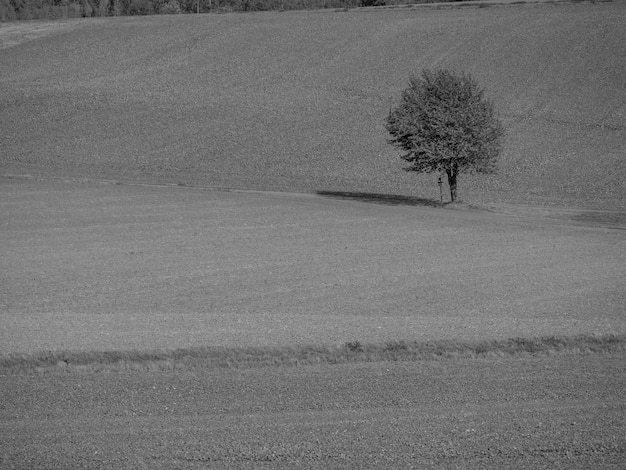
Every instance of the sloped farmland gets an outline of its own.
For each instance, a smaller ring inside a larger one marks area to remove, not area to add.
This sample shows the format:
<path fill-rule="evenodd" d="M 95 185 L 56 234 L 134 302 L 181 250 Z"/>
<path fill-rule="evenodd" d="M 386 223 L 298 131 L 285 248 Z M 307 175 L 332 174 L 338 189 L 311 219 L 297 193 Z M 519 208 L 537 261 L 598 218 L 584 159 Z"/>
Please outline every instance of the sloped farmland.
<path fill-rule="evenodd" d="M 400 194 L 439 199 L 436 176 L 417 177 L 402 171 L 403 163 L 385 141 L 384 118 L 412 74 L 426 67 L 446 67 L 469 71 L 484 85 L 508 131 L 498 175 L 464 178 L 460 181 L 461 198 L 470 202 L 519 202 L 599 208 L 625 208 L 626 200 L 624 153 L 626 109 L 625 6 L 624 2 L 593 4 L 494 5 L 488 8 L 424 8 L 337 12 L 305 12 L 122 18 L 67 22 L 65 28 L 52 28 L 49 35 L 17 44 L 14 36 L 0 52 L 0 97 L 2 109 L 0 172 L 7 174 L 81 177 L 295 191 L 333 190 Z"/>

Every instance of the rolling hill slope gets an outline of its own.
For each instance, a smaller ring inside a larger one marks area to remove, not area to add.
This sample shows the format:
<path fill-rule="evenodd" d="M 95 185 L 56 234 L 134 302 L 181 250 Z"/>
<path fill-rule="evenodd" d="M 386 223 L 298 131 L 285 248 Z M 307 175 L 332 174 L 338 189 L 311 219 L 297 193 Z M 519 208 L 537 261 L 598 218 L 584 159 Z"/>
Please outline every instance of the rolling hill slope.
<path fill-rule="evenodd" d="M 411 74 L 429 66 L 468 70 L 480 81 L 495 104 L 508 132 L 498 175 L 461 178 L 460 198 L 473 203 L 504 202 L 626 209 L 626 28 L 626 3 L 502 5 L 485 8 L 423 8 L 336 12 L 302 12 L 94 19 L 70 22 L 46 36 L 0 50 L 0 101 L 2 121 L 0 132 L 0 174 L 97 178 L 298 191 L 332 190 L 403 194 L 439 199 L 435 175 L 419 176 L 405 172 L 396 151 L 386 143 L 385 118 Z"/>

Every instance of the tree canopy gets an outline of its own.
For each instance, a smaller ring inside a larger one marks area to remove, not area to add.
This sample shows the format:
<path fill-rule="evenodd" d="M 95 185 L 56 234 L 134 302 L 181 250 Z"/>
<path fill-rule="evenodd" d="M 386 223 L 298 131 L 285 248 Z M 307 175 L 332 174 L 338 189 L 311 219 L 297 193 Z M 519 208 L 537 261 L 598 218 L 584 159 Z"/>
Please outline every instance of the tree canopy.
<path fill-rule="evenodd" d="M 420 172 L 443 172 L 447 174 L 452 202 L 457 199 L 457 174 L 467 172 L 490 173 L 495 171 L 495 163 L 500 152 L 504 129 L 496 117 L 493 104 L 484 97 L 484 93 L 478 84 L 469 74 L 440 69 L 423 71 L 421 77 L 410 76 L 409 87 L 402 92 L 400 103 L 389 111 L 386 127 L 391 136 L 388 142 L 404 151 L 401 157 L 411 164 L 406 170 Z"/>

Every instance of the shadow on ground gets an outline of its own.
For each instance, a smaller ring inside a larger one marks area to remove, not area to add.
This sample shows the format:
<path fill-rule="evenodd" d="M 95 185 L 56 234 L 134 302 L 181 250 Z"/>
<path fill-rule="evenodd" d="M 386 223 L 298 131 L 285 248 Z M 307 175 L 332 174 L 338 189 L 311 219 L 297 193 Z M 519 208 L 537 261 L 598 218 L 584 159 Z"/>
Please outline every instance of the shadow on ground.
<path fill-rule="evenodd" d="M 320 190 L 315 193 L 321 196 L 342 199 L 358 200 L 358 201 L 382 204 L 391 205 L 405 205 L 416 206 L 439 207 L 443 207 L 447 205 L 447 203 L 442 203 L 436 200 L 409 196 L 373 193 L 357 192 L 335 191 L 330 191 Z"/>
<path fill-rule="evenodd" d="M 575 209 L 507 204 L 492 204 L 488 206 L 480 206 L 465 203 L 461 201 L 455 202 L 441 202 L 437 200 L 410 196 L 375 193 L 319 190 L 315 193 L 321 196 L 342 199 L 354 200 L 363 202 L 390 205 L 399 205 L 428 207 L 467 211 L 484 211 L 521 216 L 540 217 L 567 221 L 580 225 L 626 230 L 626 211 L 584 211 Z"/>
<path fill-rule="evenodd" d="M 604 210 L 586 210 L 564 207 L 540 206 L 533 206 L 499 203 L 488 205 L 488 209 L 493 212 L 524 217 L 538 217 L 563 221 L 577 225 L 615 229 L 626 230 L 626 211 Z"/>
<path fill-rule="evenodd" d="M 608 226 L 612 228 L 626 229 L 626 212 L 610 211 L 588 211 L 584 212 L 581 212 L 571 217 L 571 220 L 591 225 Z"/>

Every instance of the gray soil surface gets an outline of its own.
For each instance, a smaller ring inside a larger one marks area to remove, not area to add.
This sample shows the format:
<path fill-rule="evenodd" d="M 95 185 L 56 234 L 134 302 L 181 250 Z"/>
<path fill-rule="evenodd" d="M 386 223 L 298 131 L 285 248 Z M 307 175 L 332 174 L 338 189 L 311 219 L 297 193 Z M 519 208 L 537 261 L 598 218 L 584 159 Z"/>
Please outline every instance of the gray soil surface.
<path fill-rule="evenodd" d="M 90 468 L 94 469 L 299 468 L 478 468 L 588 469 L 623 468 L 626 452 L 625 355 L 619 354 L 497 358 L 474 360 L 445 360 L 410 363 L 382 363 L 293 368 L 268 368 L 253 370 L 113 373 L 95 374 L 56 373 L 31 376 L 0 376 L 0 467 L 7 469 Z"/>
<path fill-rule="evenodd" d="M 206 191 L 189 188 L 4 180 L 0 184 L 2 203 L 0 239 L 3 245 L 0 347 L 2 353 L 50 350 L 135 350 L 205 346 L 269 346 L 410 340 L 467 340 L 626 332 L 624 309 L 626 302 L 626 234 L 619 223 L 599 224 L 564 218 L 494 213 L 460 206 L 450 209 L 406 205 L 370 204 L 348 199 L 284 193 Z"/>
<path fill-rule="evenodd" d="M 624 2 L 560 4 L 457 8 L 441 7 L 377 11 L 264 13 L 252 15 L 190 15 L 0 24 L 0 356 L 47 351 L 139 351 L 210 346 L 249 347 L 448 340 L 467 341 L 554 335 L 626 334 L 626 195 L 624 158 Z M 384 468 L 623 468 L 626 461 L 626 354 L 585 354 L 570 350 L 568 354 L 500 356 L 496 353 L 483 358 L 217 370 L 198 363 L 167 371 L 148 361 L 144 368 L 59 365 L 48 368 L 0 370 L 0 469 Z M 508 131 L 496 176 L 462 176 L 463 203 L 440 207 L 436 175 L 410 175 L 386 140 L 383 120 L 412 73 L 431 66 L 467 70 L 485 86 Z M 211 187 L 255 189 L 260 191 L 215 191 Z"/>
<path fill-rule="evenodd" d="M 482 210 L 472 206 L 423 207 L 422 201 L 348 194 L 322 195 L 204 190 L 189 188 L 2 179 L 2 289 L 1 353 L 68 349 L 85 351 L 215 346 L 286 345 L 401 340 L 469 340 L 557 334 L 624 333 L 624 233 L 620 213 L 583 213 L 510 206 Z M 620 468 L 626 454 L 625 354 L 570 354 L 481 358 L 245 369 L 204 369 L 201 362 L 179 370 L 118 368 L 70 367 L 60 361 L 56 367 L 0 376 L 0 468 L 12 469 L 370 468 Z"/>

